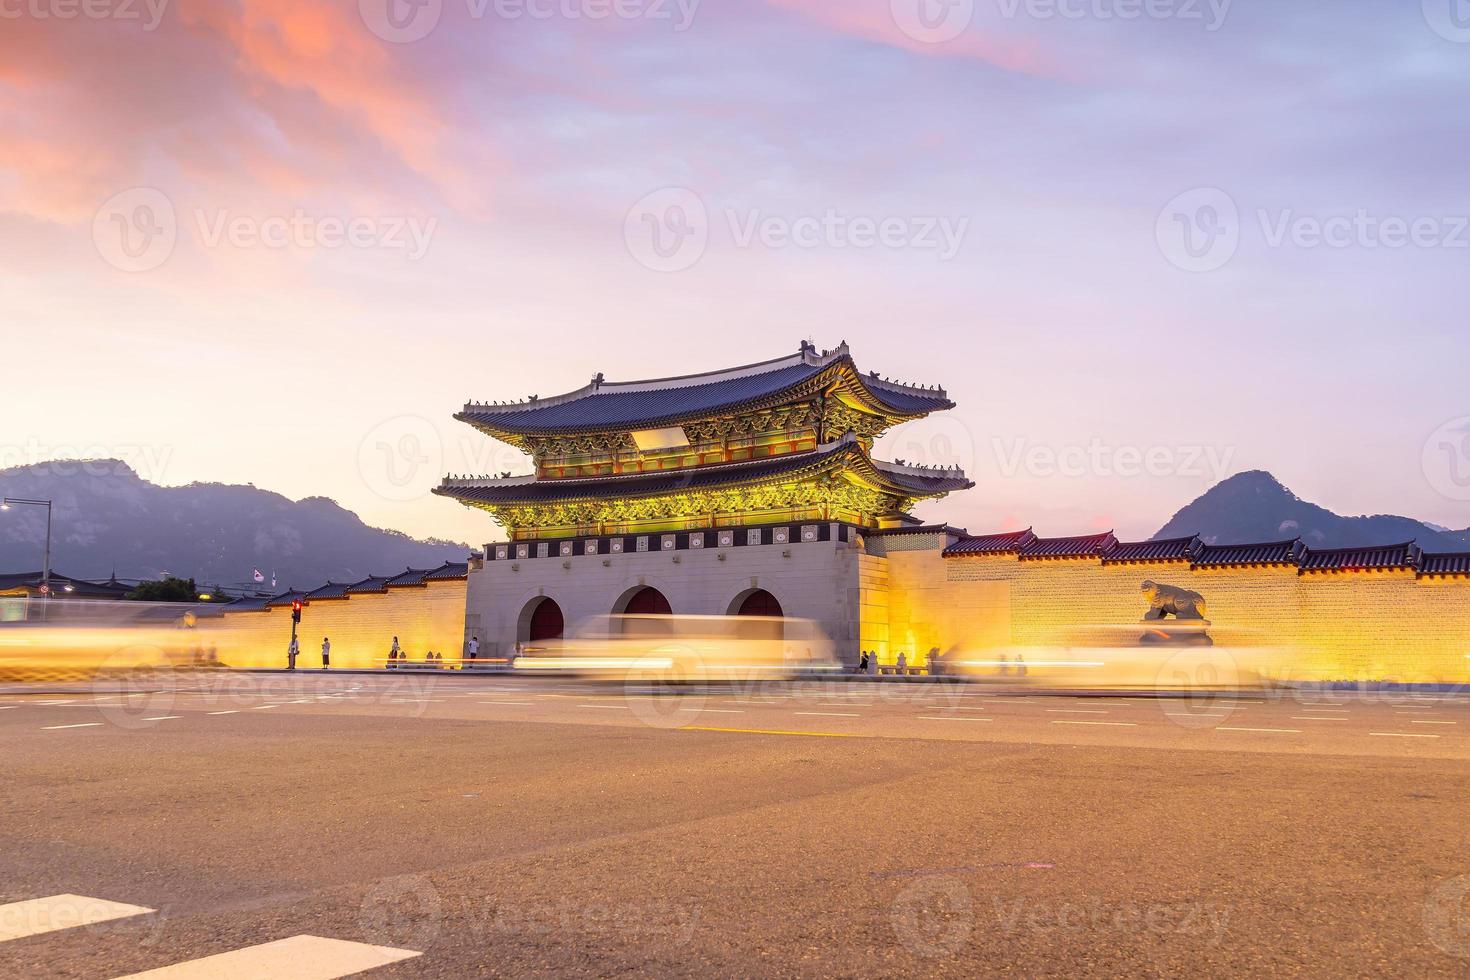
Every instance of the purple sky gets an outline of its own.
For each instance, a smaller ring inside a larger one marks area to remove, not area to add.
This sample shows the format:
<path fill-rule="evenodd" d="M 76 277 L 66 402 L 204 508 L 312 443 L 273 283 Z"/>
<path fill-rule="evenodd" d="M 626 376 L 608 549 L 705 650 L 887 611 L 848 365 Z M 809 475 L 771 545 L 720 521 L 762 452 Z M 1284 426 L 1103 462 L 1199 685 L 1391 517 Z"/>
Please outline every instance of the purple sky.
<path fill-rule="evenodd" d="M 891 436 L 881 452 L 913 461 L 963 462 L 979 486 L 920 512 L 980 531 L 1030 525 L 1047 534 L 1108 528 L 1143 537 L 1216 480 L 1242 469 L 1267 468 L 1301 495 L 1344 513 L 1401 512 L 1458 528 L 1470 524 L 1470 337 L 1465 311 L 1470 269 L 1470 12 L 1460 0 L 1309 3 L 1207 0 L 463 0 L 256 0 L 134 3 L 68 19 L 66 0 L 0 4 L 0 320 L 9 352 L 1 465 L 65 455 L 121 455 L 157 482 L 226 481 L 336 499 L 375 524 L 476 542 L 494 536 L 489 518 L 427 494 L 442 474 L 523 469 L 521 458 L 449 418 L 466 401 L 567 391 L 599 371 L 617 380 L 705 370 L 848 340 L 860 365 L 904 381 L 944 383 L 959 409 Z"/>

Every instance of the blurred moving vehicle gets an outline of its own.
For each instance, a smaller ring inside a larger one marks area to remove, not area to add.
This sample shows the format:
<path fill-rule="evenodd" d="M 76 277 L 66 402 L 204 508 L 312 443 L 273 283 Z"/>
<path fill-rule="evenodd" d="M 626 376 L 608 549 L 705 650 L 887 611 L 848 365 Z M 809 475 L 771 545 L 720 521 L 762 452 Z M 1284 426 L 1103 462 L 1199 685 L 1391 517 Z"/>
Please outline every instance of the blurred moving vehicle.
<path fill-rule="evenodd" d="M 0 619 L 0 683 L 89 680 L 101 676 L 167 668 L 218 666 L 215 651 L 201 641 L 192 607 L 166 603 L 51 600 L 41 604 L 33 601 L 25 616 Z"/>
<path fill-rule="evenodd" d="M 582 624 L 571 638 L 544 641 L 525 647 L 512 663 L 515 670 L 530 673 L 560 674 L 620 681 L 686 682 L 697 681 L 753 681 L 777 679 L 807 672 L 840 670 L 831 642 L 817 623 L 809 620 L 773 617 L 733 616 L 654 615 L 601 615 Z"/>
<path fill-rule="evenodd" d="M 1256 689 L 1272 686 L 1277 667 L 1284 662 L 1283 651 L 1254 637 L 1234 636 L 1226 643 L 1217 643 L 1203 630 L 1171 622 L 1161 627 L 1088 627 L 1059 645 L 1011 646 L 972 652 L 953 652 L 941 658 L 940 672 L 973 680 L 1042 688 L 1189 691 Z"/>

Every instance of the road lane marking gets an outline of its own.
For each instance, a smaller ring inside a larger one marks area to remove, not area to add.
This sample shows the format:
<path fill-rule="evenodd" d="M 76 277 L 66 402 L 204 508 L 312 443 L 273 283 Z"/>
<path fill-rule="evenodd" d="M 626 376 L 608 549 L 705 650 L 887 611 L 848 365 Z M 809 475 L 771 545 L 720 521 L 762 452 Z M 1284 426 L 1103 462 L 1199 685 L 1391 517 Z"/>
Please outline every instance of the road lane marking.
<path fill-rule="evenodd" d="M 262 705 L 254 706 L 251 710 L 257 710 L 272 709 L 280 706 L 276 704 L 264 704 Z"/>
<path fill-rule="evenodd" d="M 697 708 L 693 707 L 680 707 L 679 711 L 695 712 L 700 713 L 704 712 L 715 713 L 746 713 L 740 709 Z"/>
<path fill-rule="evenodd" d="M 1137 723 L 1123 722 L 1095 721 L 1077 720 L 1052 720 L 1051 723 L 1061 725 L 1080 725 L 1103 726 L 1126 727 L 1137 727 Z"/>
<path fill-rule="evenodd" d="M 699 726 L 682 726 L 681 731 L 699 731 L 725 733 L 734 733 L 791 736 L 846 738 L 870 738 L 870 736 L 854 733 L 844 733 L 800 731 L 776 730 Z"/>
<path fill-rule="evenodd" d="M 1425 725 L 1455 725 L 1459 723 L 1452 721 L 1426 720 L 1411 720 L 1411 723 Z"/>
<path fill-rule="evenodd" d="M 0 942 L 133 916 L 152 913 L 155 909 L 70 894 L 63 894 L 37 899 L 0 905 Z"/>
<path fill-rule="evenodd" d="M 583 708 L 613 710 L 631 710 L 627 705 L 599 705 L 581 704 L 576 707 Z"/>
<path fill-rule="evenodd" d="M 809 712 L 797 711 L 792 714 L 804 716 L 844 717 L 860 717 L 859 713 L 829 712 Z"/>
<path fill-rule="evenodd" d="M 1044 710 L 1051 713 L 1076 713 L 1103 714 L 1110 713 L 1106 710 L 1098 709 L 1058 709 L 1054 708 Z"/>
<path fill-rule="evenodd" d="M 1389 732 L 1369 732 L 1368 734 L 1374 736 L 1394 737 L 1417 738 L 1440 738 L 1440 735 L 1427 733 L 1411 733 Z"/>
<path fill-rule="evenodd" d="M 921 720 L 959 721 L 964 722 L 993 722 L 994 718 L 984 717 L 978 717 L 934 716 L 916 716 Z"/>
<path fill-rule="evenodd" d="M 419 951 L 372 945 L 300 934 L 290 938 L 243 948 L 121 977 L 116 980 L 255 980 L 262 977 L 289 977 L 293 980 L 334 980 L 422 955 Z"/>
<path fill-rule="evenodd" d="M 148 721 L 176 720 L 184 716 L 154 716 L 152 717 L 147 717 L 141 720 Z"/>
<path fill-rule="evenodd" d="M 1303 720 L 1317 722 L 1346 722 L 1351 719 L 1346 718 L 1332 717 L 1297 716 L 1290 716 L 1290 720 Z"/>
<path fill-rule="evenodd" d="M 478 702 L 479 704 L 488 705 L 506 705 L 529 706 L 534 706 L 536 702 L 512 701 L 493 701 L 491 702 Z"/>
<path fill-rule="evenodd" d="M 41 730 L 57 730 L 90 727 L 101 727 L 102 723 L 85 723 L 61 725 L 49 726 L 43 726 Z"/>
<path fill-rule="evenodd" d="M 1302 730 L 1290 729 L 1262 728 L 1230 727 L 1224 726 L 1218 726 L 1214 731 L 1229 731 L 1244 732 L 1267 733 L 1285 733 L 1300 734 Z"/>
<path fill-rule="evenodd" d="M 226 715 L 238 713 L 238 709 L 215 711 L 207 712 L 208 715 Z"/>

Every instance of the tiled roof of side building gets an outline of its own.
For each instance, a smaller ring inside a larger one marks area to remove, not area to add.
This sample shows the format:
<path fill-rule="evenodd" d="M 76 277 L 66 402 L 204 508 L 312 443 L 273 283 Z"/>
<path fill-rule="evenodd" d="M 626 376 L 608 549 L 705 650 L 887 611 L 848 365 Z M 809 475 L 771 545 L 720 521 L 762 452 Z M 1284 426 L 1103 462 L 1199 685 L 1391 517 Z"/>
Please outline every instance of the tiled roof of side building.
<path fill-rule="evenodd" d="M 1193 566 L 1198 567 L 1212 567 L 1266 565 L 1297 565 L 1302 547 L 1298 538 L 1287 540 L 1261 543 L 1223 544 L 1204 544 L 1198 548 L 1193 558 Z"/>
<path fill-rule="evenodd" d="M 386 583 L 387 586 L 409 586 L 422 585 L 430 569 L 416 569 L 408 568 L 403 573 L 390 577 Z"/>
<path fill-rule="evenodd" d="M 265 604 L 267 608 L 291 604 L 293 602 L 299 599 L 303 600 L 307 598 L 307 591 L 291 589 L 283 593 L 268 598 Z"/>
<path fill-rule="evenodd" d="M 347 598 L 351 583 L 335 583 L 329 582 L 325 585 L 307 593 L 306 599 L 310 601 Z"/>
<path fill-rule="evenodd" d="M 1023 547 L 1018 554 L 1018 558 L 1022 560 L 1099 557 L 1110 550 L 1116 543 L 1116 539 L 1112 531 L 1092 535 L 1054 538 L 1036 538 Z"/>
<path fill-rule="evenodd" d="M 1306 548 L 1299 559 L 1301 572 L 1358 570 L 1399 569 L 1414 568 L 1420 551 L 1413 541 L 1392 545 L 1341 549 L 1327 549 L 1321 550 Z"/>
<path fill-rule="evenodd" d="M 820 354 L 805 345 L 796 355 L 709 373 L 635 382 L 606 382 L 600 376 L 584 388 L 558 396 L 508 404 L 468 404 L 456 417 L 463 421 L 501 431 L 527 434 L 609 429 L 653 428 L 718 412 L 730 411 L 780 394 L 843 365 L 855 369 L 845 346 Z M 919 415 L 953 406 L 941 389 L 897 384 L 862 375 L 862 384 L 875 400 L 899 415 Z"/>
<path fill-rule="evenodd" d="M 1425 552 L 1420 554 L 1417 564 L 1419 575 L 1470 575 L 1470 552 L 1454 553 L 1429 553 Z"/>
<path fill-rule="evenodd" d="M 442 566 L 426 573 L 424 577 L 425 581 L 447 581 L 468 578 L 468 562 L 447 562 Z"/>
<path fill-rule="evenodd" d="M 756 481 L 820 469 L 843 462 L 871 468 L 873 478 L 918 495 L 931 496 L 972 487 L 972 482 L 956 470 L 926 470 L 871 460 L 855 439 L 845 438 L 812 451 L 753 460 L 628 475 L 547 480 L 497 479 L 447 480 L 433 492 L 469 503 L 503 503 L 527 501 L 594 499 L 621 496 L 648 496 Z"/>
<path fill-rule="evenodd" d="M 222 607 L 227 612 L 262 611 L 270 609 L 270 597 L 244 597 L 233 601 Z"/>
<path fill-rule="evenodd" d="M 386 585 L 393 576 L 370 576 L 347 587 L 347 594 L 378 593 L 386 592 Z"/>
<path fill-rule="evenodd" d="M 1200 544 L 1197 534 L 1186 538 L 1179 538 L 1133 542 L 1118 542 L 1113 548 L 1101 556 L 1104 564 L 1143 562 L 1190 561 Z"/>
<path fill-rule="evenodd" d="M 966 536 L 943 550 L 943 556 L 948 557 L 968 555 L 998 555 L 1017 554 L 1037 538 L 1030 528 L 1024 530 L 976 536 Z"/>

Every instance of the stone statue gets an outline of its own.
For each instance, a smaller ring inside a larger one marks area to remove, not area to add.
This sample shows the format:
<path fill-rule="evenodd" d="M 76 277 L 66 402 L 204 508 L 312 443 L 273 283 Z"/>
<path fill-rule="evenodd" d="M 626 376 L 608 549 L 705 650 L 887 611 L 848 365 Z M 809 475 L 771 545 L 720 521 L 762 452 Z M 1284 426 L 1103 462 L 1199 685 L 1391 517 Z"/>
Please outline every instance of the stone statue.
<path fill-rule="evenodd" d="M 1145 579 L 1140 589 L 1150 603 L 1150 610 L 1144 615 L 1144 620 L 1161 620 L 1171 615 L 1180 620 L 1203 620 L 1207 618 L 1205 600 L 1199 593 L 1174 586 L 1159 584 Z"/>

